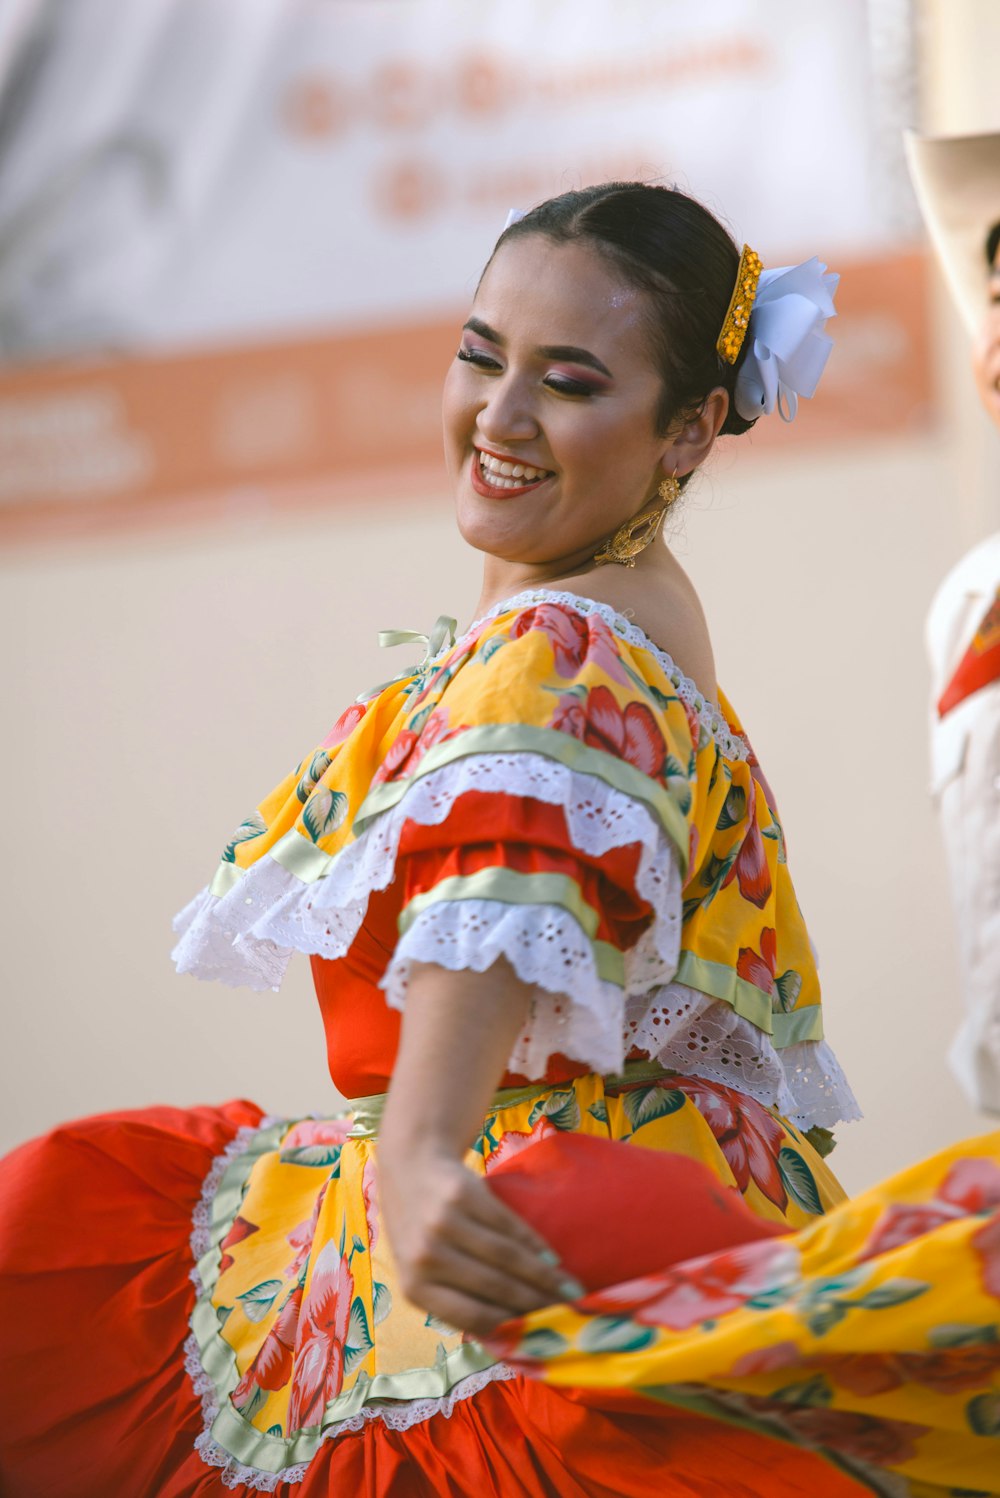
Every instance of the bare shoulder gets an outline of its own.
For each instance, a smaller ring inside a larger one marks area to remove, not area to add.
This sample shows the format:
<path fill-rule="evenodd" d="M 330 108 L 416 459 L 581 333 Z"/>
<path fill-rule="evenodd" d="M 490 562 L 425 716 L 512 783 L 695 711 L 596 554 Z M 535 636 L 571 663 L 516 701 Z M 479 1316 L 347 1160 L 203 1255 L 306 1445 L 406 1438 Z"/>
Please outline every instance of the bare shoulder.
<path fill-rule="evenodd" d="M 608 568 L 565 582 L 571 590 L 606 603 L 634 623 L 690 677 L 711 701 L 717 697 L 716 669 L 708 624 L 697 592 L 685 571 L 672 555 L 667 552 L 666 563 L 655 568 L 627 570 Z"/>

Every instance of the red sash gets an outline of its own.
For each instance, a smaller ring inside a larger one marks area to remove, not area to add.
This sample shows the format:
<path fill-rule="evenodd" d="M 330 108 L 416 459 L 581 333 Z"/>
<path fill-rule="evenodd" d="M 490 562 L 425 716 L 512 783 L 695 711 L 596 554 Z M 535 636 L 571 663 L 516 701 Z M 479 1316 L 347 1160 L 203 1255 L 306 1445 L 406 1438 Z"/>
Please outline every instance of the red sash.
<path fill-rule="evenodd" d="M 1000 678 L 1000 587 L 996 593 L 973 639 L 940 699 L 937 706 L 939 717 L 943 717 L 968 696 Z"/>

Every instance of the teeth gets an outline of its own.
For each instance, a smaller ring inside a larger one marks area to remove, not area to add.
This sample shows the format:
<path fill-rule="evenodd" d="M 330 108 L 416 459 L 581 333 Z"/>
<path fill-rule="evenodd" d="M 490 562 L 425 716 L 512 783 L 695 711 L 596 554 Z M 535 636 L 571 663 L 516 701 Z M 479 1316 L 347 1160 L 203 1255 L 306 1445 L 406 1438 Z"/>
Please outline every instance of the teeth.
<path fill-rule="evenodd" d="M 548 476 L 548 471 L 528 465 L 502 460 L 484 452 L 479 452 L 480 469 L 487 475 L 492 486 L 502 488 L 517 488 L 540 480 Z"/>

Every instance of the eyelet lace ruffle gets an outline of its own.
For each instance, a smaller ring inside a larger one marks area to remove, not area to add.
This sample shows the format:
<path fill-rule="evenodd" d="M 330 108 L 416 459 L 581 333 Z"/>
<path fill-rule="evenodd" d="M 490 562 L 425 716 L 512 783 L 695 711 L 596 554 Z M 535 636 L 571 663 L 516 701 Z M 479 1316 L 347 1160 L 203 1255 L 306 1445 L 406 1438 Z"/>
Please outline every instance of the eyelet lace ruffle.
<path fill-rule="evenodd" d="M 809 1127 L 860 1118 L 856 1101 L 830 1049 L 824 1042 L 805 1042 L 778 1052 L 767 1037 L 721 1001 L 674 982 L 681 934 L 681 878 L 672 848 L 646 808 L 593 777 L 533 754 L 491 754 L 457 760 L 411 785 L 399 804 L 374 822 L 335 862 L 326 878 L 306 885 L 266 855 L 223 898 L 204 892 L 177 917 L 181 937 L 174 954 L 180 971 L 260 990 L 278 986 L 293 949 L 336 959 L 347 951 L 362 922 L 370 893 L 385 888 L 393 877 L 403 822 L 433 825 L 445 821 L 457 797 L 472 790 L 524 796 L 563 806 L 572 845 L 596 858 L 615 846 L 642 846 L 636 889 L 655 911 L 653 923 L 625 957 L 625 992 L 599 978 L 589 943 L 574 919 L 556 906 L 513 907 L 489 901 L 442 902 L 423 911 L 401 940 L 383 981 L 389 1003 L 402 1006 L 412 962 L 429 961 L 454 969 L 483 971 L 502 954 L 522 979 L 544 990 L 530 1024 L 516 1042 L 507 1068 L 524 1076 L 543 1075 L 548 1055 L 561 1051 L 602 1072 L 617 1070 L 633 1046 L 668 1066 L 734 1087 Z"/>
<path fill-rule="evenodd" d="M 603 1074 L 619 1071 L 634 1048 L 668 1068 L 734 1088 L 804 1127 L 836 1125 L 862 1116 L 837 1059 L 826 1042 L 803 1042 L 778 1051 L 767 1036 L 722 1001 L 675 982 L 641 993 L 623 991 L 598 977 L 590 945 L 573 917 L 554 906 L 511 906 L 488 900 L 443 901 L 424 910 L 400 940 L 382 983 L 389 1004 L 403 1009 L 413 962 L 433 963 L 452 970 L 484 971 L 503 956 L 521 980 L 543 990 L 507 1061 L 506 1071 L 528 1077 L 541 1076 L 551 1055 L 558 1052 Z"/>
<path fill-rule="evenodd" d="M 642 849 L 636 881 L 638 891 L 654 910 L 654 922 L 625 960 L 628 990 L 642 991 L 669 980 L 676 968 L 681 926 L 680 875 L 669 840 L 645 807 L 593 776 L 579 773 L 536 753 L 466 756 L 412 783 L 399 803 L 374 821 L 359 839 L 337 856 L 325 878 L 306 884 L 266 855 L 248 869 L 233 889 L 220 898 L 204 891 L 175 918 L 180 939 L 172 953 L 179 972 L 260 990 L 279 986 L 293 950 L 334 959 L 344 955 L 360 928 L 371 893 L 387 888 L 394 875 L 400 837 L 405 821 L 434 826 L 446 820 L 456 800 L 470 790 L 526 797 L 562 806 L 572 846 L 595 858 L 616 847 L 639 844 Z"/>

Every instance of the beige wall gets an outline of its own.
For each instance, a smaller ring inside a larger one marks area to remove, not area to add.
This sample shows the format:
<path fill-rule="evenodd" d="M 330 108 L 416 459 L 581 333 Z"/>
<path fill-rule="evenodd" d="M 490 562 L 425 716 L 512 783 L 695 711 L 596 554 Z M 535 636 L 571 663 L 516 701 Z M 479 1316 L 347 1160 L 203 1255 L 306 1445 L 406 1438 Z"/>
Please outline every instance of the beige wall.
<path fill-rule="evenodd" d="M 11 557 L 0 564 L 0 639 L 4 640 L 7 772 L 3 998 L 8 1055 L 0 1107 L 0 1142 L 9 1143 L 75 1113 L 163 1100 L 183 1103 L 244 1093 L 276 1111 L 324 1110 L 332 1100 L 305 962 L 299 960 L 281 996 L 233 992 L 171 975 L 167 918 L 208 877 L 224 835 L 360 688 L 392 672 L 374 642 L 379 627 L 428 624 L 444 609 L 467 619 L 477 591 L 476 563 L 454 537 L 447 509 L 395 503 L 356 514 L 273 516 L 246 507 L 225 526 Z M 945 409 L 940 422 L 891 445 L 820 451 L 811 458 L 757 458 L 746 442 L 721 455 L 690 500 L 675 544 L 701 587 L 713 629 L 722 682 L 742 713 L 783 805 L 792 865 L 823 964 L 829 1034 L 854 1082 L 868 1121 L 845 1129 L 835 1162 L 851 1190 L 986 1123 L 963 1102 L 943 1060 L 960 1011 L 939 840 L 926 790 L 926 686 L 921 623 L 935 585 L 951 562 L 1000 520 L 1000 443 L 975 406 L 956 318 L 940 304 L 938 358 Z M 954 131 L 999 126 L 994 47 L 982 43 L 1000 23 L 995 0 L 923 0 L 929 124 Z"/>
<path fill-rule="evenodd" d="M 172 976 L 168 916 L 206 880 L 228 830 L 317 737 L 354 693 L 404 665 L 376 649 L 379 627 L 426 626 L 443 610 L 467 619 L 477 593 L 477 562 L 453 535 L 448 508 L 394 504 L 358 515 L 235 516 L 228 526 L 9 557 L 0 578 L 0 635 L 11 658 L 7 678 L 8 839 L 4 999 L 9 1052 L 0 1125 L 8 1143 L 76 1113 L 164 1100 L 181 1104 L 243 1093 L 275 1111 L 320 1111 L 331 1104 L 319 1023 L 301 958 L 281 995 L 243 993 Z M 745 442 L 720 455 L 688 504 L 675 544 L 702 590 L 715 638 L 721 679 L 744 718 L 783 804 L 793 869 L 823 962 L 830 1035 L 853 1080 L 869 1121 L 844 1130 L 837 1164 L 852 1189 L 982 1124 L 963 1103 L 942 1059 L 960 1004 L 937 834 L 927 796 L 922 618 L 936 580 L 984 524 L 953 481 L 958 451 L 949 425 L 893 445 L 791 460 L 756 457 Z"/>

